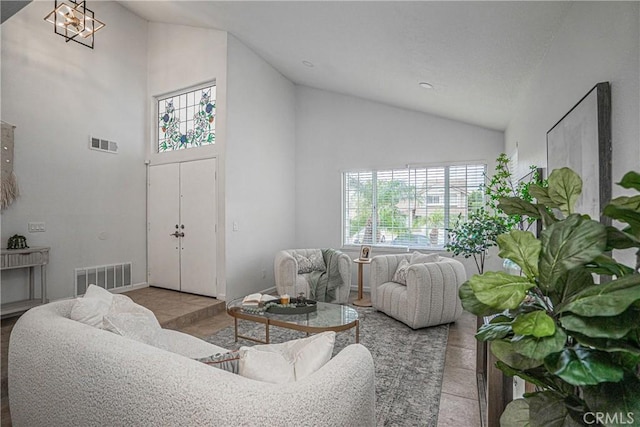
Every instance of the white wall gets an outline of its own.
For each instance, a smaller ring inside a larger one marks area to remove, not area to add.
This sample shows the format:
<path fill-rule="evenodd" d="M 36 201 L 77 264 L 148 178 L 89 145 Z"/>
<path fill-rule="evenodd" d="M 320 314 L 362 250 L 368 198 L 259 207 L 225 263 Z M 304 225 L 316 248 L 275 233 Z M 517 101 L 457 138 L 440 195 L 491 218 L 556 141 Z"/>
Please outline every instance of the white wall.
<path fill-rule="evenodd" d="M 612 115 L 613 181 L 618 182 L 624 173 L 632 169 L 637 170 L 640 158 L 640 78 L 639 41 L 640 14 L 638 2 L 574 2 L 571 7 L 546 56 L 533 75 L 528 89 L 521 94 L 512 119 L 505 133 L 507 151 L 511 152 L 518 142 L 519 163 L 536 164 L 541 167 L 546 167 L 546 132 L 576 104 L 597 82 L 610 81 L 612 89 Z M 614 195 L 618 191 L 614 185 Z"/>
<path fill-rule="evenodd" d="M 146 146 L 151 165 L 215 157 L 217 161 L 218 183 L 218 246 L 216 263 L 217 285 L 217 295 L 224 298 L 225 290 L 225 251 L 223 250 L 225 242 L 225 151 L 227 136 L 227 33 L 222 31 L 179 25 L 149 22 L 148 26 L 149 30 L 148 76 L 147 97 L 148 114 L 146 123 L 147 133 Z M 161 153 L 157 153 L 155 145 L 157 128 L 156 97 L 214 80 L 216 85 L 216 115 L 215 119 L 216 135 L 215 144 L 192 149 Z"/>
<path fill-rule="evenodd" d="M 503 133 L 422 113 L 401 109 L 362 99 L 306 87 L 297 86 L 296 91 L 296 247 L 341 247 L 341 173 L 348 170 L 401 167 L 407 164 L 436 164 L 471 161 L 484 161 L 492 171 L 495 159 L 504 147 Z M 470 275 L 476 272 L 472 261 L 462 259 Z M 350 250 L 354 258 L 357 252 Z M 381 254 L 377 247 L 374 253 Z"/>
<path fill-rule="evenodd" d="M 509 153 L 518 143 L 519 159 L 520 164 L 536 164 L 542 167 L 546 166 L 546 132 L 561 118 L 598 82 L 607 81 L 611 82 L 612 118 L 612 183 L 619 182 L 625 172 L 640 169 L 640 58 L 639 54 L 640 34 L 640 2 L 574 2 L 569 11 L 545 58 L 536 71 L 527 90 L 521 96 L 513 117 L 505 133 L 506 146 Z M 622 262 L 633 266 L 635 262 L 633 254 L 627 250 L 625 254 L 615 254 Z M 624 192 L 614 183 L 613 198 Z"/>
<path fill-rule="evenodd" d="M 273 262 L 276 251 L 293 246 L 294 240 L 295 206 L 295 137 L 294 85 L 237 39 L 229 34 L 228 43 L 228 134 L 226 150 L 226 266 L 226 296 L 227 300 L 274 286 Z"/>
<path fill-rule="evenodd" d="M 155 164 L 188 160 L 223 155 L 226 135 L 227 48 L 227 32 L 181 25 L 149 22 L 148 27 L 148 102 L 149 110 L 148 131 L 148 146 L 151 163 Z M 157 122 L 154 97 L 181 90 L 215 80 L 216 84 L 216 143 L 193 150 L 184 150 L 157 154 L 154 143 Z"/>
<path fill-rule="evenodd" d="M 66 43 L 43 18 L 53 8 L 53 2 L 32 2 L 2 25 L 2 120 L 15 125 L 15 169 L 22 196 L 2 214 L 2 247 L 13 233 L 25 235 L 30 246 L 51 246 L 50 263 L 47 270 L 49 299 L 58 299 L 73 296 L 74 268 L 128 261 L 133 261 L 133 283 L 145 282 L 145 190 L 144 143 L 146 113 L 147 23 L 113 2 L 95 2 L 92 6 L 97 17 L 108 25 L 96 34 L 94 51 L 73 42 Z M 27 298 L 27 289 L 24 271 L 11 271 L 2 273 L 2 303 Z M 120 147 L 117 156 L 88 149 L 88 135 L 116 141 Z M 46 232 L 29 234 L 26 230 L 29 221 L 46 222 Z"/>

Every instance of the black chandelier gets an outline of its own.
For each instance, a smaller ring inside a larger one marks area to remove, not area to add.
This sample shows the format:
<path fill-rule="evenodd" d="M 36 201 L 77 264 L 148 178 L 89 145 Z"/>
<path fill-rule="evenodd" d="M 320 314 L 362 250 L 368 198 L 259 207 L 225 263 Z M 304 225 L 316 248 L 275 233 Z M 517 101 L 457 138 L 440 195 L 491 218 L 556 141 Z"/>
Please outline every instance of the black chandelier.
<path fill-rule="evenodd" d="M 44 19 L 54 25 L 54 33 L 66 38 L 66 42 L 73 41 L 93 49 L 94 45 L 94 34 L 106 25 L 94 17 L 94 12 L 86 7 L 86 1 L 81 1 L 71 0 L 61 1 L 55 0 L 54 10 L 47 15 Z"/>

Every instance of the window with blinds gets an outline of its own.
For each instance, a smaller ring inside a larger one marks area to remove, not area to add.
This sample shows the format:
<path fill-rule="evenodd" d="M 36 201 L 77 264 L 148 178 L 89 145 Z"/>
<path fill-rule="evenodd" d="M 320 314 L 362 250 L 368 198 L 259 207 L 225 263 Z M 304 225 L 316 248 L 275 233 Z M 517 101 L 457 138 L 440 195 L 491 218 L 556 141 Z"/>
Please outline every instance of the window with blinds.
<path fill-rule="evenodd" d="M 343 244 L 405 247 L 410 248 L 442 248 L 447 242 L 446 230 L 460 215 L 465 219 L 471 211 L 484 206 L 484 194 L 482 189 L 487 165 L 480 164 L 434 167 L 411 167 L 407 168 L 359 172 L 344 172 L 343 177 Z"/>

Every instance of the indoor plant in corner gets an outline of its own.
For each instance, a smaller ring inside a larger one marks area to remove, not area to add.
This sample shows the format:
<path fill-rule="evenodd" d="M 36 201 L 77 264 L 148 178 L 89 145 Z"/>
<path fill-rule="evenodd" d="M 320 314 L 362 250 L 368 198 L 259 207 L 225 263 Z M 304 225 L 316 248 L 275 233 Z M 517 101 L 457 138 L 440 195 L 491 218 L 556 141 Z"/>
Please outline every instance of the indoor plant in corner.
<path fill-rule="evenodd" d="M 516 375 L 536 386 L 536 391 L 510 403 L 501 417 L 501 426 L 558 426 L 640 424 L 640 276 L 637 264 L 632 268 L 615 261 L 608 253 L 613 249 L 640 248 L 640 195 L 615 198 L 602 213 L 627 225 L 624 229 L 607 226 L 572 211 L 582 189 L 581 178 L 568 168 L 562 168 L 549 175 L 547 188 L 532 184 L 531 191 L 538 204 L 515 197 L 501 199 L 500 208 L 509 215 L 522 215 L 543 221 L 543 229 L 538 239 L 529 231 L 513 230 L 498 237 L 499 256 L 515 261 L 522 270 L 520 277 L 497 271 L 474 276 L 461 287 L 459 292 L 464 308 L 477 316 L 494 316 L 490 322 L 480 327 L 476 335 L 477 339 L 492 342 L 491 349 L 498 360 L 497 367 L 510 376 Z M 630 172 L 624 176 L 620 186 L 640 191 L 640 173 Z M 594 273 L 614 276 L 612 281 L 601 280 L 601 285 L 594 282 Z M 549 208 L 563 213 L 556 217 Z"/>
<path fill-rule="evenodd" d="M 499 203 L 502 198 L 517 197 L 529 202 L 533 200 L 529 188 L 536 183 L 541 183 L 541 187 L 546 187 L 546 181 L 541 180 L 537 166 L 533 165 L 529 167 L 528 179 L 517 180 L 509 167 L 509 159 L 505 153 L 501 153 L 496 159 L 495 173 L 490 177 L 485 174 L 485 182 L 482 191 L 486 197 L 486 205 L 475 206 L 470 197 L 469 215 L 466 221 L 460 214 L 451 229 L 447 229 L 449 241 L 444 248 L 455 256 L 462 255 L 466 258 L 473 257 L 480 275 L 484 272 L 484 263 L 488 249 L 496 245 L 497 236 L 515 228 L 526 231 L 535 222 L 535 218 L 529 218 L 518 213 L 509 213 L 504 211 Z M 513 270 L 515 266 L 511 260 L 505 258 L 503 265 L 506 270 Z"/>
<path fill-rule="evenodd" d="M 466 258 L 473 257 L 478 271 L 481 275 L 484 271 L 485 260 L 489 248 L 495 246 L 497 237 L 509 230 L 504 224 L 496 215 L 489 214 L 483 207 L 469 213 L 468 219 L 464 220 L 460 214 L 452 228 L 447 230 L 449 234 L 449 241 L 445 246 L 446 250 L 452 252 L 454 256 L 462 255 Z"/>

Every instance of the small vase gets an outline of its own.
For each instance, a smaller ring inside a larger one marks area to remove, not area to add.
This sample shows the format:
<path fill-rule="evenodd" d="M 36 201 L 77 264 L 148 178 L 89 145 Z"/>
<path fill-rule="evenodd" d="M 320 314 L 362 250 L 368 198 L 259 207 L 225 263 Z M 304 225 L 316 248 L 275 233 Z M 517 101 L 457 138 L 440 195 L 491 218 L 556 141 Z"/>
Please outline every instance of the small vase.
<path fill-rule="evenodd" d="M 507 273 L 511 275 L 520 276 L 522 272 L 522 270 L 518 264 L 517 264 L 513 261 L 507 258 L 505 258 L 503 262 L 503 270 Z"/>

